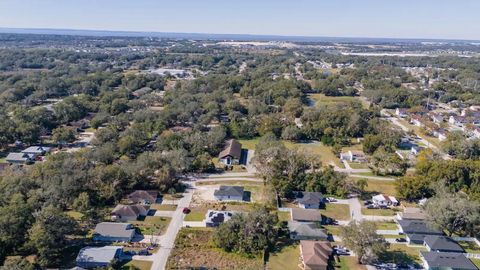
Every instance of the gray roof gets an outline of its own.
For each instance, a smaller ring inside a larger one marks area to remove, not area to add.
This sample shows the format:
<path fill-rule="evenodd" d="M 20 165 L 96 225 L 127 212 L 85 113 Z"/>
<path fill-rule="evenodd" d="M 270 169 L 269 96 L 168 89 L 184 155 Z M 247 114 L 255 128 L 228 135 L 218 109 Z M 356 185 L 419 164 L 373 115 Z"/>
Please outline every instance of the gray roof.
<path fill-rule="evenodd" d="M 297 195 L 297 202 L 301 204 L 319 204 L 323 201 L 323 197 L 322 193 L 318 192 L 298 192 Z"/>
<path fill-rule="evenodd" d="M 214 191 L 214 196 L 241 196 L 243 197 L 244 192 L 244 188 L 240 186 L 220 186 L 219 189 Z"/>
<path fill-rule="evenodd" d="M 97 223 L 94 233 L 105 237 L 133 237 L 135 230 L 132 225 L 133 224 L 125 223 L 106 222 L 102 222 L 98 224 Z"/>
<path fill-rule="evenodd" d="M 77 264 L 78 263 L 85 262 L 97 262 L 110 263 L 115 257 L 118 251 L 118 250 L 122 250 L 122 247 L 118 246 L 105 246 L 103 247 L 85 247 L 80 250 L 76 259 Z"/>
<path fill-rule="evenodd" d="M 291 235 L 303 237 L 308 237 L 313 238 L 322 239 L 326 240 L 328 237 L 328 235 L 324 229 L 318 228 L 316 223 L 310 222 L 301 222 L 289 221 L 288 223 L 288 227 Z"/>
<path fill-rule="evenodd" d="M 429 236 L 425 236 L 424 240 L 425 244 L 429 246 L 432 251 L 437 250 L 449 252 L 460 252 L 460 253 L 464 252 L 463 248 L 455 241 L 452 238 L 444 236 L 432 235 L 427 235 Z"/>
<path fill-rule="evenodd" d="M 42 154 L 50 151 L 50 147 L 40 146 L 30 146 L 22 151 L 22 153 Z"/>
<path fill-rule="evenodd" d="M 112 214 L 123 216 L 134 216 L 145 215 L 147 211 L 146 208 L 140 205 L 125 205 L 119 204 L 112 210 Z"/>
<path fill-rule="evenodd" d="M 436 269 L 441 268 L 450 269 L 474 270 L 478 270 L 478 268 L 467 258 L 462 254 L 460 253 L 442 252 L 421 252 L 421 256 L 425 259 L 431 269 Z"/>
<path fill-rule="evenodd" d="M 317 209 L 308 209 L 296 208 L 292 208 L 291 210 L 292 220 L 305 221 L 321 221 L 322 217 L 321 212 Z"/>
<path fill-rule="evenodd" d="M 12 152 L 10 153 L 9 153 L 5 159 L 7 161 L 27 161 L 28 159 L 32 159 L 35 157 L 32 155 L 24 153 Z"/>
<path fill-rule="evenodd" d="M 425 221 L 419 220 L 412 220 L 407 219 L 403 220 L 399 220 L 397 221 L 401 227 L 404 233 L 419 234 L 436 235 L 440 235 L 444 234 L 441 231 L 430 228 Z"/>

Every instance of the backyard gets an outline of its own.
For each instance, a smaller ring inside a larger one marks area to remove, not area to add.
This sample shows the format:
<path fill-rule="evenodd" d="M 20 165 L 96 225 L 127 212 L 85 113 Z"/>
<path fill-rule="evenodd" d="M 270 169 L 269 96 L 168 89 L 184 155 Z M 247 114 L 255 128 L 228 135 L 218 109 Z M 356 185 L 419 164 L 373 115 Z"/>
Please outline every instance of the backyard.
<path fill-rule="evenodd" d="M 301 269 L 297 265 L 301 264 L 300 259 L 300 249 L 298 243 L 293 245 L 287 246 L 283 248 L 278 252 L 270 254 L 269 259 L 267 267 L 270 270 L 297 269 Z"/>

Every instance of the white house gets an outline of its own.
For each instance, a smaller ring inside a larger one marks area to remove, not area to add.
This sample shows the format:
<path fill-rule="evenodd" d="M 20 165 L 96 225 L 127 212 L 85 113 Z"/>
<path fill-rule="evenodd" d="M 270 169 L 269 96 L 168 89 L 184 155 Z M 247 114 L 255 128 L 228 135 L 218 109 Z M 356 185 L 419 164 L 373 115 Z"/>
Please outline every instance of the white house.
<path fill-rule="evenodd" d="M 363 151 L 350 150 L 346 152 L 342 152 L 340 155 L 340 159 L 343 160 L 351 162 L 366 162 L 366 156 Z"/>
<path fill-rule="evenodd" d="M 403 108 L 397 108 L 395 112 L 396 115 L 402 118 L 404 118 L 408 116 L 407 109 Z"/>
<path fill-rule="evenodd" d="M 449 123 L 451 124 L 459 127 L 463 127 L 463 125 L 468 123 L 468 121 L 466 117 L 462 116 L 450 116 L 449 119 Z"/>
<path fill-rule="evenodd" d="M 414 125 L 419 127 L 423 127 L 424 125 L 422 121 L 422 118 L 421 117 L 417 115 L 413 115 L 411 118 L 410 122 Z"/>
<path fill-rule="evenodd" d="M 411 154 L 416 156 L 417 155 L 425 148 L 415 145 L 411 147 Z"/>
<path fill-rule="evenodd" d="M 380 194 L 378 195 L 372 196 L 372 201 L 374 205 L 381 206 L 394 206 L 398 205 L 399 202 L 398 201 L 395 197 L 382 194 Z"/>

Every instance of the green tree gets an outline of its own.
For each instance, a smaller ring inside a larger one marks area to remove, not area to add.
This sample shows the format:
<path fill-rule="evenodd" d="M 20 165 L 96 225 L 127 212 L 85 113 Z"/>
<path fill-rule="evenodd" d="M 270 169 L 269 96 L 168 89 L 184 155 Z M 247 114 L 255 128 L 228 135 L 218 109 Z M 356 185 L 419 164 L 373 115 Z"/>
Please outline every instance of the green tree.
<path fill-rule="evenodd" d="M 341 232 L 342 240 L 346 246 L 350 248 L 356 254 L 358 262 L 363 264 L 367 264 L 376 261 L 378 257 L 381 253 L 385 252 L 389 245 L 382 236 L 376 233 L 376 227 L 373 222 L 365 221 L 360 222 L 352 221 L 346 226 L 342 227 Z"/>
<path fill-rule="evenodd" d="M 61 144 L 74 142 L 76 138 L 76 132 L 75 128 L 63 126 L 64 127 L 59 127 L 53 130 L 52 133 L 52 139 L 56 142 Z"/>

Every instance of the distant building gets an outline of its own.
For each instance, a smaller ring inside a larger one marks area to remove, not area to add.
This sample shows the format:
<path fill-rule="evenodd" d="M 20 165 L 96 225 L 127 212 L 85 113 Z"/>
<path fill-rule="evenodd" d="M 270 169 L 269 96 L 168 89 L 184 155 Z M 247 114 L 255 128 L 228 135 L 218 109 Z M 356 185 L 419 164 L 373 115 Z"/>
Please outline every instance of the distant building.
<path fill-rule="evenodd" d="M 424 150 L 424 147 L 420 147 L 422 146 L 414 145 L 416 146 L 412 146 L 411 149 L 411 154 L 417 156 L 420 152 Z"/>
<path fill-rule="evenodd" d="M 452 238 L 444 236 L 434 235 L 429 235 L 424 237 L 424 245 L 427 249 L 428 251 L 439 252 L 447 252 L 464 253 L 464 251 L 462 247 L 455 241 Z"/>
<path fill-rule="evenodd" d="M 243 201 L 244 199 L 244 188 L 240 186 L 220 186 L 219 189 L 214 191 L 214 198 L 220 201 Z"/>
<path fill-rule="evenodd" d="M 382 194 L 380 194 L 372 196 L 372 201 L 374 205 L 381 206 L 394 206 L 398 205 L 398 201 L 395 197 Z"/>
<path fill-rule="evenodd" d="M 299 207 L 301 208 L 308 209 L 318 209 L 324 206 L 324 199 L 322 193 L 318 192 L 306 192 L 298 191 L 300 192 L 295 192 L 296 198 L 296 203 L 297 201 Z"/>
<path fill-rule="evenodd" d="M 220 152 L 219 157 L 219 161 L 224 164 L 229 166 L 230 165 L 235 165 L 240 163 L 242 145 L 237 141 L 233 139 L 226 141 L 224 149 Z"/>
<path fill-rule="evenodd" d="M 127 197 L 130 202 L 136 204 L 140 204 L 147 205 L 156 203 L 158 195 L 158 191 L 146 190 L 136 190 L 128 195 Z"/>
<path fill-rule="evenodd" d="M 205 223 L 207 227 L 216 227 L 225 222 L 231 219 L 231 218 L 234 214 L 234 212 L 228 211 L 222 211 L 208 210 L 207 215 L 206 213 Z"/>
<path fill-rule="evenodd" d="M 365 153 L 363 151 L 355 150 L 350 150 L 346 152 L 342 152 L 340 155 L 340 159 L 343 160 L 351 162 L 365 162 L 367 161 Z"/>
<path fill-rule="evenodd" d="M 301 222 L 289 221 L 288 226 L 290 233 L 290 238 L 294 240 L 324 240 L 324 241 L 328 240 L 328 235 L 324 229 L 319 228 L 317 223 L 311 222 Z"/>
<path fill-rule="evenodd" d="M 110 266 L 111 262 L 116 259 L 117 260 L 121 260 L 123 255 L 122 247 L 118 246 L 106 246 L 102 247 L 85 247 L 80 250 L 76 259 L 76 263 L 78 267 L 81 267 L 87 269 L 95 268 L 106 267 Z"/>
<path fill-rule="evenodd" d="M 395 112 L 395 114 L 399 117 L 404 118 L 408 116 L 408 114 L 407 109 L 403 108 L 397 108 Z"/>
<path fill-rule="evenodd" d="M 469 122 L 468 121 L 467 117 L 461 116 L 450 116 L 449 119 L 449 123 L 456 126 L 461 127 L 462 127 Z"/>
<path fill-rule="evenodd" d="M 132 224 L 126 223 L 106 222 L 102 222 L 97 224 L 94 231 L 93 236 L 93 241 L 112 242 L 128 242 L 132 240 L 135 234 L 135 229 Z"/>
<path fill-rule="evenodd" d="M 463 254 L 459 253 L 434 252 L 420 252 L 420 257 L 423 263 L 424 268 L 428 270 L 437 270 L 441 269 L 452 270 L 478 270 L 478 268 L 467 258 Z"/>
<path fill-rule="evenodd" d="M 412 115 L 410 119 L 410 123 L 414 125 L 419 127 L 423 127 L 424 126 L 422 117 L 418 115 Z"/>
<path fill-rule="evenodd" d="M 27 148 L 20 152 L 27 154 L 37 156 L 42 156 L 49 152 L 50 152 L 51 148 L 50 147 L 40 146 L 32 146 Z"/>
<path fill-rule="evenodd" d="M 126 221 L 133 221 L 137 220 L 140 216 L 146 216 L 148 211 L 147 212 L 146 208 L 140 205 L 125 205 L 119 204 L 111 211 L 112 220 L 125 222 Z"/>
<path fill-rule="evenodd" d="M 5 161 L 11 164 L 29 164 L 34 162 L 35 160 L 35 155 L 31 154 L 24 153 L 10 152 L 5 159 Z"/>
<path fill-rule="evenodd" d="M 328 270 L 329 261 L 332 255 L 333 251 L 330 242 L 322 241 L 315 241 L 302 240 L 300 243 L 300 248 L 301 258 L 304 270 Z"/>

